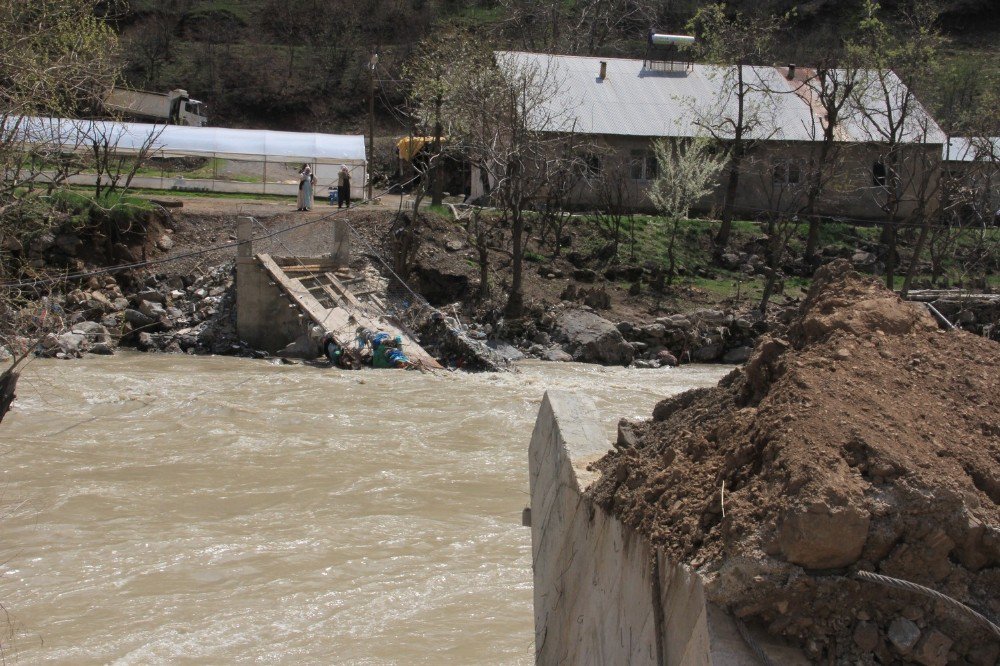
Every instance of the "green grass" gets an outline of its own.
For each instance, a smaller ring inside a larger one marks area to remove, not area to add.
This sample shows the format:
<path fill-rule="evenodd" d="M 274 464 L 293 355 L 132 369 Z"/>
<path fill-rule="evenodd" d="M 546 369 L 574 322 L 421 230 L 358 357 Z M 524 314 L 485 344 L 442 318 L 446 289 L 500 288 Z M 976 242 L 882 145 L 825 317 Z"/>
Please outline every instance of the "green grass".
<path fill-rule="evenodd" d="M 451 209 L 444 205 L 437 205 L 425 204 L 421 206 L 420 212 L 423 214 L 432 213 L 447 220 L 452 220 L 453 216 L 451 212 Z"/>
<path fill-rule="evenodd" d="M 152 207 L 148 200 L 150 198 L 200 198 L 223 199 L 280 202 L 286 202 L 294 198 L 292 195 L 233 193 L 151 189 L 145 188 L 133 188 L 128 191 L 137 201 L 143 201 L 148 206 Z M 88 188 L 81 186 L 72 186 L 71 190 L 75 192 L 85 192 L 93 188 Z"/>
<path fill-rule="evenodd" d="M 499 4 L 494 7 L 472 6 L 464 7 L 457 12 L 449 16 L 446 20 L 457 25 L 462 25 L 470 27 L 494 25 L 505 18 L 505 10 L 503 6 Z"/>
<path fill-rule="evenodd" d="M 112 210 L 120 208 L 128 208 L 141 211 L 151 211 L 155 209 L 154 205 L 146 199 L 135 195 L 134 191 L 125 192 L 117 191 L 109 194 L 105 192 L 101 197 L 95 199 L 92 188 L 73 187 L 56 191 L 53 195 L 54 200 L 69 209 L 78 211 L 93 208 L 97 208 L 105 210 Z"/>

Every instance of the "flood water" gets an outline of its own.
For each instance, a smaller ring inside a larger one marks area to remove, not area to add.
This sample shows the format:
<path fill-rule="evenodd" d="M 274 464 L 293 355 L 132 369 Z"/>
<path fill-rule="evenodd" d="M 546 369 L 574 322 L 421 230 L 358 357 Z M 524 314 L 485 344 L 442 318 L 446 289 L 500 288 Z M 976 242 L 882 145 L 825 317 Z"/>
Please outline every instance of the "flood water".
<path fill-rule="evenodd" d="M 520 526 L 521 509 L 527 504 L 527 447 L 540 400 L 545 389 L 565 389 L 593 397 L 612 438 L 618 417 L 645 417 L 662 396 L 716 382 L 729 368 L 703 365 L 669 370 L 631 370 L 569 364 L 529 364 L 513 375 L 424 374 L 388 371 L 344 372 L 309 366 L 280 366 L 244 359 L 126 354 L 68 362 L 34 360 L 23 373 L 14 409 L 0 426 L 1 483 L 0 602 L 10 615 L 14 642 L 2 637 L 7 663 L 77 663 L 250 662 L 384 664 L 513 664 L 533 661 L 533 628 L 529 529 Z"/>

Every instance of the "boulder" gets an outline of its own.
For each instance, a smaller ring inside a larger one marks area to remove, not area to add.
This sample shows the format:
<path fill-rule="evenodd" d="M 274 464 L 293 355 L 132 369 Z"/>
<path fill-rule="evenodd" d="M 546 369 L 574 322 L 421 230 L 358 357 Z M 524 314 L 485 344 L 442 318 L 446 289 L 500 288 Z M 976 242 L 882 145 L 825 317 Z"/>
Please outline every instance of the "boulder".
<path fill-rule="evenodd" d="M 167 314 L 162 304 L 154 301 L 143 300 L 139 306 L 139 312 L 152 320 L 158 319 Z"/>
<path fill-rule="evenodd" d="M 890 625 L 888 631 L 889 640 L 898 651 L 904 654 L 910 653 L 920 639 L 921 631 L 915 623 L 903 617 L 897 617 Z"/>
<path fill-rule="evenodd" d="M 667 328 L 689 329 L 692 325 L 691 320 L 686 316 L 677 314 L 657 319 L 656 322 Z"/>
<path fill-rule="evenodd" d="M 723 349 L 721 344 L 715 343 L 711 343 L 697 348 L 691 355 L 693 361 L 698 362 L 711 362 L 720 358 Z"/>
<path fill-rule="evenodd" d="M 286 358 L 298 358 L 306 360 L 311 360 L 317 358 L 320 354 L 319 348 L 310 335 L 304 334 L 288 345 L 276 353 L 276 356 Z"/>
<path fill-rule="evenodd" d="M 31 239 L 29 246 L 31 254 L 40 254 L 51 248 L 55 243 L 55 236 L 51 233 L 45 232 Z"/>
<path fill-rule="evenodd" d="M 168 251 L 173 248 L 174 242 L 169 235 L 165 235 L 160 237 L 156 244 L 159 249 L 163 251 Z"/>
<path fill-rule="evenodd" d="M 487 346 L 507 361 L 512 362 L 522 360 L 526 357 L 521 351 L 507 342 L 496 340 L 491 340 L 486 342 Z"/>
<path fill-rule="evenodd" d="M 691 320 L 696 321 L 701 325 L 713 326 L 716 325 L 723 325 L 727 323 L 731 316 L 719 310 L 711 309 L 699 309 L 689 314 L 688 317 Z"/>
<path fill-rule="evenodd" d="M 568 309 L 561 314 L 556 323 L 556 330 L 565 341 L 574 359 L 583 362 L 593 362 L 609 365 L 629 365 L 634 359 L 634 348 L 627 343 L 619 330 L 613 323 L 594 313 L 579 309 Z"/>
<path fill-rule="evenodd" d="M 611 299 L 609 293 L 603 287 L 599 289 L 594 289 L 587 292 L 583 298 L 583 302 L 588 306 L 597 309 L 609 309 L 611 306 Z"/>
<path fill-rule="evenodd" d="M 876 266 L 878 259 L 874 253 L 858 250 L 851 257 L 851 263 L 856 267 L 863 270 L 871 270 Z"/>
<path fill-rule="evenodd" d="M 678 365 L 678 360 L 672 353 L 667 350 L 661 350 L 656 357 L 661 366 L 665 366 L 674 367 Z"/>
<path fill-rule="evenodd" d="M 63 253 L 70 256 L 75 256 L 78 248 L 82 243 L 81 239 L 76 234 L 61 234 L 55 237 L 54 242 L 55 246 Z"/>
<path fill-rule="evenodd" d="M 111 343 L 111 337 L 109 332 L 106 327 L 96 322 L 84 321 L 73 326 L 71 333 L 84 336 L 90 343 Z"/>
<path fill-rule="evenodd" d="M 913 659 L 924 666 L 946 666 L 949 660 L 948 654 L 953 642 L 951 638 L 936 629 L 931 629 L 922 637 L 913 653 Z"/>
<path fill-rule="evenodd" d="M 552 348 L 542 353 L 541 358 L 548 361 L 569 362 L 573 360 L 573 357 L 569 354 L 561 349 L 557 348 Z"/>
<path fill-rule="evenodd" d="M 88 351 L 92 354 L 103 355 L 114 355 L 114 348 L 112 344 L 102 342 L 91 345 Z"/>
<path fill-rule="evenodd" d="M 640 327 L 637 332 L 639 337 L 644 340 L 649 340 L 654 342 L 658 342 L 664 340 L 666 336 L 666 327 L 661 323 L 653 323 Z"/>
<path fill-rule="evenodd" d="M 872 652 L 877 648 L 879 641 L 879 634 L 877 626 L 874 623 L 866 621 L 860 621 L 855 627 L 853 633 L 853 638 L 855 643 L 862 652 Z"/>
<path fill-rule="evenodd" d="M 778 530 L 777 542 L 781 552 L 788 561 L 808 569 L 828 569 L 845 567 L 858 560 L 867 540 L 870 516 L 866 511 L 853 506 L 832 508 L 817 500 L 807 508 L 785 515 Z"/>
<path fill-rule="evenodd" d="M 139 302 L 144 301 L 148 301 L 162 304 L 166 302 L 166 296 L 162 293 L 154 289 L 148 289 L 137 293 L 135 297 Z"/>
<path fill-rule="evenodd" d="M 596 281 L 597 273 L 590 269 L 577 269 L 573 271 L 572 275 L 575 280 L 586 283 L 592 283 Z"/>
<path fill-rule="evenodd" d="M 150 326 L 157 321 L 151 317 L 148 317 L 143 313 L 131 308 L 125 308 L 125 321 L 132 324 L 132 328 L 145 328 L 146 326 Z"/>
<path fill-rule="evenodd" d="M 137 346 L 140 351 L 152 351 L 156 349 L 156 344 L 152 335 L 147 332 L 140 332 L 137 337 Z"/>
<path fill-rule="evenodd" d="M 723 363 L 732 364 L 741 364 L 747 361 L 752 353 L 753 348 L 749 346 L 741 346 L 730 350 L 724 354 L 722 359 Z"/>
<path fill-rule="evenodd" d="M 68 332 L 57 336 L 57 345 L 59 350 L 68 357 L 77 357 L 88 348 L 87 336 L 72 332 Z"/>

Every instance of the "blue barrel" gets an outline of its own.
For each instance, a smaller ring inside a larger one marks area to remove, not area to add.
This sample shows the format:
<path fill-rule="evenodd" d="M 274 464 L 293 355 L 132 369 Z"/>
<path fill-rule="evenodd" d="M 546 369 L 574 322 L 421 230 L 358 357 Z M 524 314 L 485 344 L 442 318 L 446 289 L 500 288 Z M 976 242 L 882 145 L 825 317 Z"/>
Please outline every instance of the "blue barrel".
<path fill-rule="evenodd" d="M 332 188 L 329 191 L 329 205 L 333 205 L 338 203 L 339 197 L 339 190 Z"/>

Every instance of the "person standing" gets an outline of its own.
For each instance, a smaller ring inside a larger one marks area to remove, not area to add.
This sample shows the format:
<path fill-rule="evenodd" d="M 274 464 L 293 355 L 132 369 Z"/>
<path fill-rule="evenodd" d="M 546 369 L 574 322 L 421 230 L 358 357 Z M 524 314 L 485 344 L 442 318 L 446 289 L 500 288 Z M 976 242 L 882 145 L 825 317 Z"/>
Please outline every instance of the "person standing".
<path fill-rule="evenodd" d="M 306 211 L 311 210 L 313 202 L 313 187 L 316 181 L 312 173 L 311 168 L 306 164 L 304 164 L 300 170 L 299 175 L 298 197 L 297 199 L 298 211 Z"/>
<path fill-rule="evenodd" d="M 348 209 L 350 208 L 351 184 L 351 179 L 350 172 L 347 166 L 343 165 L 338 175 L 338 208 L 342 208 L 345 204 Z"/>

